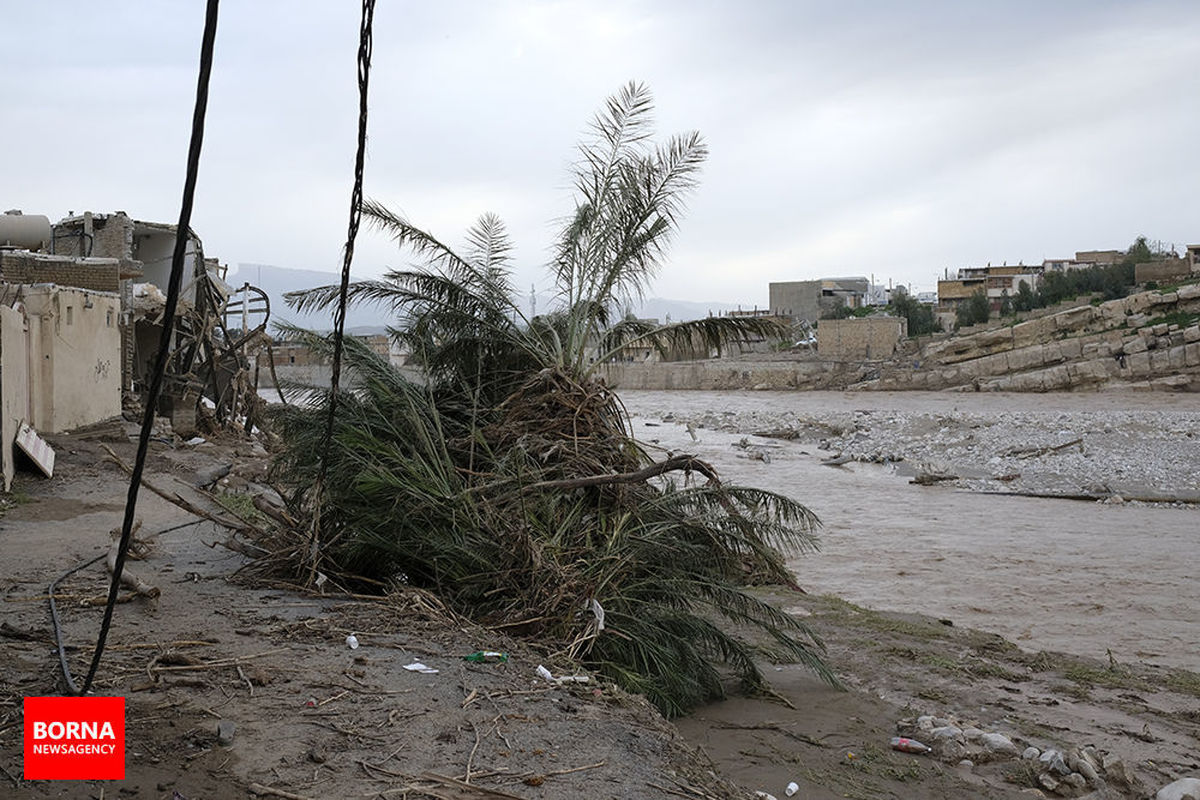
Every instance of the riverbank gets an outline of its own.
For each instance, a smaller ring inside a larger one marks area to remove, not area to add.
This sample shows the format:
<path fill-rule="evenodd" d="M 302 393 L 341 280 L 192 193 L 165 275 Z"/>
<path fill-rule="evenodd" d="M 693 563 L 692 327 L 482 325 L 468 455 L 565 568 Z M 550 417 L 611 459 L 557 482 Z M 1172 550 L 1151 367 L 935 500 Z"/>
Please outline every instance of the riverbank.
<path fill-rule="evenodd" d="M 118 525 L 126 478 L 95 440 L 56 436 L 58 476 L 50 482 L 22 473 L 0 529 L 6 624 L 0 646 L 0 758 L 16 797 L 98 797 L 103 788 L 149 797 L 245 797 L 255 791 L 308 797 L 750 797 L 758 790 L 783 798 L 787 782 L 797 781 L 803 798 L 1021 797 L 1041 776 L 1010 757 L 956 766 L 973 752 L 968 722 L 1020 745 L 1070 752 L 1087 744 L 1129 769 L 1129 788 L 1107 779 L 1109 797 L 1131 797 L 1187 771 L 1198 738 L 1194 674 L 1117 657 L 1116 662 L 1057 655 L 966 629 L 963 618 L 880 613 L 829 596 L 821 581 L 838 574 L 807 557 L 795 563 L 807 595 L 769 594 L 784 609 L 805 619 L 829 643 L 828 657 L 849 691 L 831 691 L 794 665 L 766 665 L 774 690 L 792 703 L 736 697 L 668 725 L 649 705 L 604 683 L 549 685 L 534 673 L 539 663 L 562 675 L 572 669 L 551 655 L 452 618 L 428 595 L 400 593 L 387 600 L 314 595 L 283 586 L 247 585 L 236 577 L 245 557 L 222 547 L 226 533 L 208 522 L 163 534 L 139 569 L 163 594 L 119 605 L 98 686 L 128 698 L 128 778 L 122 784 L 21 782 L 20 697 L 62 690 L 43 595 L 51 579 L 109 547 L 108 530 Z M 696 443 L 677 420 L 641 428 L 664 445 L 667 431 L 722 454 L 725 477 L 748 483 L 791 458 L 779 450 L 809 449 L 813 470 L 844 476 L 864 505 L 883 479 L 908 487 L 880 465 L 861 461 L 823 468 L 815 447 L 796 439 L 762 439 L 740 447 L 741 433 L 698 429 Z M 201 503 L 192 485 L 225 463 L 234 468 L 218 485 L 228 491 L 253 491 L 265 464 L 261 450 L 236 440 L 189 447 L 155 447 L 150 466 L 155 485 Z M 60 590 L 71 665 L 83 671 L 101 611 L 91 603 L 107 586 L 101 567 L 70 577 Z M 942 748 L 934 758 L 891 752 L 886 743 L 899 729 L 929 738 L 916 719 L 934 715 L 960 724 L 963 752 Z M 816 493 L 812 484 L 797 491 L 826 517 L 825 555 L 835 554 L 855 528 L 830 510 L 845 505 L 850 492 Z M 176 506 L 144 491 L 139 515 L 150 533 L 195 520 Z M 473 664 L 460 657 L 479 649 L 505 650 L 505 664 Z M 920 578 L 928 609 L 941 602 L 941 586 Z M 232 746 L 218 744 L 216 728 L 222 719 L 236 725 Z M 843 554 L 866 569 L 877 555 L 853 553 Z M 128 461 L 133 445 L 119 440 L 109 444 Z M 711 398 L 676 395 L 670 401 L 713 403 Z M 898 550 L 878 529 L 879 548 Z M 416 660 L 438 673 L 407 671 Z M 645 398 L 630 396 L 630 407 L 643 411 Z"/>

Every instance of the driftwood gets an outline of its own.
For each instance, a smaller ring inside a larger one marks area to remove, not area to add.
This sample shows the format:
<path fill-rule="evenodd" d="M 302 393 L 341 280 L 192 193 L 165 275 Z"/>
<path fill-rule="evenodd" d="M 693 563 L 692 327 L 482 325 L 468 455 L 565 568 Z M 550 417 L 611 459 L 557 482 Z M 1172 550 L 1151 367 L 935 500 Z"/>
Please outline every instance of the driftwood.
<path fill-rule="evenodd" d="M 619 483 L 635 483 L 673 471 L 696 471 L 716 485 L 720 484 L 717 474 L 709 464 L 695 457 L 687 455 L 678 455 L 630 473 L 591 476 L 579 478 L 541 481 L 526 485 L 522 490 L 522 494 L 548 489 L 566 490 Z"/>
<path fill-rule="evenodd" d="M 139 577 L 126 565 L 122 571 L 120 581 L 122 585 L 130 589 L 137 595 L 153 598 L 158 597 L 161 593 L 159 588 L 146 582 Z M 106 565 L 109 573 L 115 573 L 117 556 L 120 548 L 120 541 L 115 541 L 110 548 L 106 560 Z"/>
<path fill-rule="evenodd" d="M 212 513 L 193 504 L 185 499 L 177 493 L 170 493 L 156 486 L 143 477 L 140 483 L 145 487 L 169 502 L 196 516 L 213 522 L 224 527 L 237 531 L 251 531 L 261 535 L 265 533 L 257 526 L 232 512 L 228 512 L 234 519 L 225 516 Z M 110 448 L 106 445 L 102 445 L 103 449 L 107 452 L 110 458 L 126 473 L 132 475 L 132 469 Z"/>
<path fill-rule="evenodd" d="M 910 480 L 910 484 L 923 485 L 932 485 L 941 482 L 956 480 L 960 477 L 952 474 L 945 474 L 926 472 L 922 472 Z"/>
<path fill-rule="evenodd" d="M 284 800 L 310 800 L 305 796 L 297 794 L 284 790 L 257 783 L 251 783 L 248 788 L 251 793 L 257 796 L 266 796 L 284 798 Z"/>
<path fill-rule="evenodd" d="M 1026 458 L 1037 457 L 1061 451 L 1082 443 L 1082 438 L 1077 438 L 1073 440 L 1059 445 L 1033 448 L 1021 448 L 1008 451 L 1005 455 L 1020 458 Z"/>

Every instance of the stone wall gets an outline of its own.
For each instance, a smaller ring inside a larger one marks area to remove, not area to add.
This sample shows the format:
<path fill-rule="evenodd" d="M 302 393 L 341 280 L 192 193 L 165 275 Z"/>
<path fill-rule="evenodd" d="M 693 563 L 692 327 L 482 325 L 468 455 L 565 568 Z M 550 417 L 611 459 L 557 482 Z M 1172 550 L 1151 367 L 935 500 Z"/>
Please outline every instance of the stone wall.
<path fill-rule="evenodd" d="M 1176 258 L 1144 263 L 1135 265 L 1135 281 L 1140 284 L 1152 281 L 1161 283 L 1175 281 L 1188 277 L 1191 272 L 1191 266 L 1187 260 L 1182 258 Z"/>
<path fill-rule="evenodd" d="M 880 377 L 855 388 L 870 389 L 964 389 L 1007 391 L 1048 391 L 1101 388 L 1106 385 L 1123 383 L 1144 388 L 1200 390 L 1200 285 L 1192 284 L 1173 292 L 1146 292 L 1099 304 L 1079 306 L 1018 324 L 935 341 L 924 347 L 919 361 L 911 365 L 893 364 L 883 370 Z M 1163 321 L 1171 314 L 1185 323 Z"/>
<path fill-rule="evenodd" d="M 119 261 L 111 258 L 74 258 L 69 256 L 44 254 L 25 251 L 0 251 L 0 280 L 12 284 L 54 284 L 104 292 L 118 292 L 120 280 Z"/>
<path fill-rule="evenodd" d="M 907 320 L 895 317 L 867 317 L 836 320 L 821 320 L 817 327 L 818 353 L 823 358 L 839 360 L 883 359 L 891 357 L 896 350 L 898 344 L 907 334 Z"/>

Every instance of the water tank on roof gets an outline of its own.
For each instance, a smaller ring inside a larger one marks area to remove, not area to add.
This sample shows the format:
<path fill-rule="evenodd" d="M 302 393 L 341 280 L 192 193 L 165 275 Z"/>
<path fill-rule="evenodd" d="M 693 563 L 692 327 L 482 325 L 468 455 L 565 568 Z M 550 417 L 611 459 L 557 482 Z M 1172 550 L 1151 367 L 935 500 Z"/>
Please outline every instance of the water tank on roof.
<path fill-rule="evenodd" d="M 9 211 L 0 215 L 0 247 L 14 247 L 33 250 L 41 250 L 49 247 L 52 234 L 49 218 L 43 215 L 27 215 L 17 211 Z"/>

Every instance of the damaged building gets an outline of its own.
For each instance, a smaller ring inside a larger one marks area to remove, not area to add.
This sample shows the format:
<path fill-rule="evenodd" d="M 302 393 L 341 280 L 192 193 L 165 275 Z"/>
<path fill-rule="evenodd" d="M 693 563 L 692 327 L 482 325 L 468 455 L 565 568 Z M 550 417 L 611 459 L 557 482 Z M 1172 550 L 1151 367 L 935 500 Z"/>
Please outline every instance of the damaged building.
<path fill-rule="evenodd" d="M 146 396 L 160 342 L 177 226 L 136 220 L 123 213 L 70 215 L 53 225 L 46 216 L 10 211 L 0 216 L 0 393 L 3 397 L 3 428 L 6 477 L 15 427 L 24 422 L 44 433 L 61 432 L 109 419 Z M 200 238 L 187 231 L 184 272 L 163 395 L 157 412 L 169 418 L 177 434 L 190 435 L 197 430 L 197 413 L 205 396 L 210 413 L 224 423 L 257 407 L 257 397 L 251 397 L 254 344 L 264 338 L 269 309 L 264 295 L 248 285 L 236 292 L 224 282 L 225 268 L 215 259 L 205 257 Z"/>

